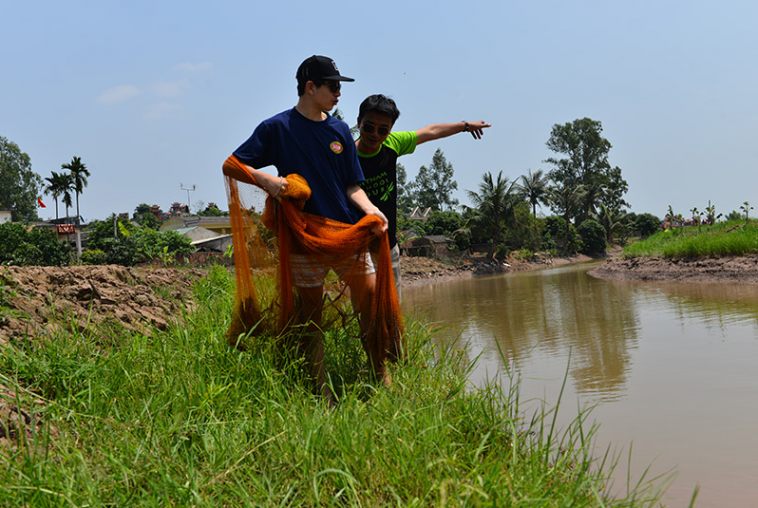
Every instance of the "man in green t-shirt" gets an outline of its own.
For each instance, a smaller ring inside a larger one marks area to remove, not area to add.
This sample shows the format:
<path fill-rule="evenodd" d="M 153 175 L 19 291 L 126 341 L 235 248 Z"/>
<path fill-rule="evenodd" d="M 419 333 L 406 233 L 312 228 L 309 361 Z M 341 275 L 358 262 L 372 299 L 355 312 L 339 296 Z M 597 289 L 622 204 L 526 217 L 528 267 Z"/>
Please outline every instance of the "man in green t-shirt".
<path fill-rule="evenodd" d="M 356 143 L 360 163 L 366 180 L 360 184 L 373 204 L 377 206 L 388 219 L 388 232 L 392 256 L 393 271 L 398 292 L 400 288 L 399 249 L 397 242 L 397 157 L 415 152 L 416 145 L 468 131 L 476 139 L 481 139 L 484 129 L 490 127 L 490 123 L 479 121 L 431 124 L 415 131 L 404 131 L 392 132 L 392 128 L 400 113 L 394 100 L 383 95 L 377 94 L 368 97 L 361 103 L 357 120 L 360 136 Z"/>

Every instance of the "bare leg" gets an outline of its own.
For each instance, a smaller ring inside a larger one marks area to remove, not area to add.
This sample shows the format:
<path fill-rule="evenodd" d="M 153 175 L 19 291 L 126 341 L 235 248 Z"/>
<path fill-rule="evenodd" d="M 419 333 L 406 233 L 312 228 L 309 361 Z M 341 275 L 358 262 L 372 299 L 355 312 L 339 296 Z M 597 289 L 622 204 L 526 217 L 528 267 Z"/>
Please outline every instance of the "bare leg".
<path fill-rule="evenodd" d="M 370 328 L 371 324 L 371 306 L 372 300 L 375 296 L 376 282 L 376 277 L 374 273 L 368 274 L 351 275 L 345 276 L 345 282 L 349 285 L 352 305 L 359 314 L 359 321 L 361 333 L 361 340 L 368 357 L 370 367 L 375 376 L 386 386 L 392 385 L 392 379 L 386 367 L 386 352 L 383 348 L 377 348 L 372 342 L 375 335 Z"/>
<path fill-rule="evenodd" d="M 323 307 L 323 286 L 312 288 L 297 288 L 300 298 L 300 305 L 298 317 L 299 323 L 305 325 L 305 329 L 300 337 L 299 350 L 304 356 L 308 375 L 314 383 L 317 392 L 330 402 L 334 402 L 333 395 L 326 383 L 324 363 L 324 346 L 323 333 L 321 329 L 321 322 Z"/>

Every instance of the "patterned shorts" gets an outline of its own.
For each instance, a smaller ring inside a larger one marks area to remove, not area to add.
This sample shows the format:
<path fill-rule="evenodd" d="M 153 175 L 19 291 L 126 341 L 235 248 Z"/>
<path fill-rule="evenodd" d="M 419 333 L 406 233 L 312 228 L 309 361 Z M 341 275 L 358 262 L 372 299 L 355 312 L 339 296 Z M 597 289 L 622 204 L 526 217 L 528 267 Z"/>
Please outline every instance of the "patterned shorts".
<path fill-rule="evenodd" d="M 326 263 L 309 255 L 292 253 L 290 257 L 293 282 L 296 287 L 309 288 L 322 287 L 326 273 L 332 268 L 343 281 L 345 277 L 361 275 L 369 275 L 375 273 L 375 268 L 370 256 L 364 252 L 356 256 L 339 262 L 330 263 Z"/>

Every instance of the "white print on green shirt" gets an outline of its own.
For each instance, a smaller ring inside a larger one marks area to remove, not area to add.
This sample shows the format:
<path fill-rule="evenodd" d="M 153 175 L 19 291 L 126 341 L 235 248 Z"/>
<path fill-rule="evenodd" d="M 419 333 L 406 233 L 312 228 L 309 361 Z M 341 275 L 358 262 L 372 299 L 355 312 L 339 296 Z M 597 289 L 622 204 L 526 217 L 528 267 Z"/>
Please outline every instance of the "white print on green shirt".
<path fill-rule="evenodd" d="M 383 173 L 370 178 L 369 178 L 363 182 L 362 187 L 369 197 L 374 197 L 384 202 L 389 200 L 394 189 L 394 182 L 390 180 L 389 175 L 385 173 Z"/>

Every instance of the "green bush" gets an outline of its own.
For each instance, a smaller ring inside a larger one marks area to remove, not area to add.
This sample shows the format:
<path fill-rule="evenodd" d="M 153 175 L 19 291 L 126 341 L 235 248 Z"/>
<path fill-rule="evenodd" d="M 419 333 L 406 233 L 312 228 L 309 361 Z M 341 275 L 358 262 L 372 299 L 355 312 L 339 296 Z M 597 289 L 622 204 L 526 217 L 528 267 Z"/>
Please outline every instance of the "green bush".
<path fill-rule="evenodd" d="M 175 259 L 188 256 L 194 249 L 191 245 L 190 239 L 174 231 L 161 232 L 147 226 L 141 226 L 128 221 L 117 219 L 114 232 L 114 216 L 104 221 L 93 221 L 88 229 L 89 234 L 88 249 L 99 250 L 105 254 L 105 262 L 110 263 L 130 266 L 155 260 L 166 262 L 168 258 Z"/>
<path fill-rule="evenodd" d="M 468 250 L 471 246 L 471 231 L 467 228 L 462 228 L 457 230 L 452 233 L 452 239 L 456 248 L 460 251 L 464 251 Z"/>
<path fill-rule="evenodd" d="M 45 228 L 35 228 L 28 232 L 24 225 L 14 223 L 0 224 L 0 264 L 15 265 L 61 266 L 69 264 L 71 260 L 71 248 L 68 243 L 59 241 L 57 234 L 53 230 Z"/>
<path fill-rule="evenodd" d="M 27 240 L 26 228 L 20 224 L 14 223 L 6 223 L 0 225 L 0 264 L 16 264 L 14 254 L 17 248 Z"/>
<path fill-rule="evenodd" d="M 605 254 L 606 250 L 606 230 L 599 222 L 593 219 L 587 219 L 580 224 L 577 230 L 582 240 L 582 247 L 581 252 L 590 256 L 600 256 Z"/>
<path fill-rule="evenodd" d="M 636 215 L 634 225 L 635 233 L 642 238 L 646 238 L 657 232 L 661 229 L 661 220 L 653 214 L 647 213 Z"/>
<path fill-rule="evenodd" d="M 107 254 L 103 250 L 99 249 L 87 249 L 82 252 L 80 260 L 82 264 L 93 265 L 105 264 L 107 262 L 108 258 Z"/>
<path fill-rule="evenodd" d="M 495 249 L 494 254 L 494 258 L 498 261 L 502 262 L 507 258 L 510 252 L 509 247 L 505 244 L 499 244 Z"/>
<path fill-rule="evenodd" d="M 528 262 L 533 260 L 535 256 L 534 252 L 527 248 L 522 248 L 512 252 L 512 257 L 520 261 L 524 261 Z"/>
<path fill-rule="evenodd" d="M 453 211 L 433 211 L 427 220 L 423 223 L 423 227 L 427 235 L 450 235 L 462 226 L 462 220 L 460 215 Z"/>
<path fill-rule="evenodd" d="M 542 242 L 542 238 L 543 220 L 534 217 L 528 202 L 519 202 L 513 206 L 512 215 L 508 218 L 505 230 L 505 242 L 512 249 L 526 248 L 534 251 L 539 250 Z"/>
<path fill-rule="evenodd" d="M 185 257 L 194 252 L 195 248 L 191 245 L 191 241 L 189 238 L 174 231 L 166 231 L 160 232 L 159 241 L 159 245 L 162 252 L 165 249 L 176 258 Z"/>
<path fill-rule="evenodd" d="M 559 216 L 550 216 L 545 219 L 543 237 L 543 250 L 555 250 L 561 256 L 569 256 L 574 255 L 582 249 L 582 240 L 574 225 Z"/>

